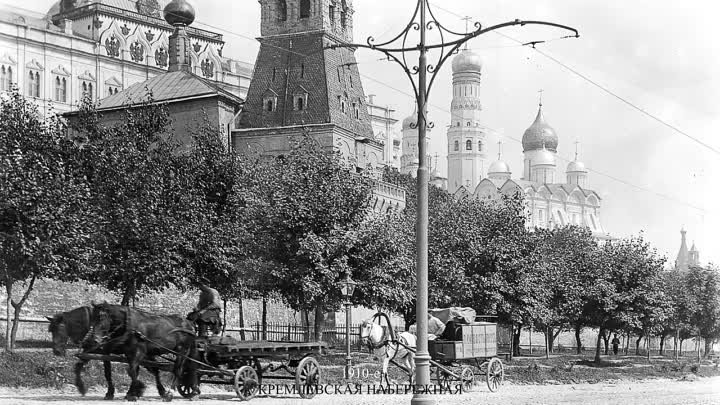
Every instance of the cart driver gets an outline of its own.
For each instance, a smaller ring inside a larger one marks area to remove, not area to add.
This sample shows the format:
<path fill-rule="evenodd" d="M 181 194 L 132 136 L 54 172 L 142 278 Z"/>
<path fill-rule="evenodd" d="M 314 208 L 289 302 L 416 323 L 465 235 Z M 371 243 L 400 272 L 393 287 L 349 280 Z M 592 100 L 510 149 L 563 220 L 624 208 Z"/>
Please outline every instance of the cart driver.
<path fill-rule="evenodd" d="M 428 314 L 428 340 L 434 340 L 441 335 L 444 331 L 446 326 L 441 320 L 429 313 Z"/>
<path fill-rule="evenodd" d="M 202 283 L 198 283 L 198 287 L 200 291 L 199 300 L 197 305 L 194 309 L 188 316 L 188 320 L 193 321 L 197 326 L 198 332 L 198 336 L 203 337 L 207 337 L 209 328 L 215 334 L 221 333 L 222 323 L 220 318 L 221 306 L 221 300 L 218 291 Z"/>

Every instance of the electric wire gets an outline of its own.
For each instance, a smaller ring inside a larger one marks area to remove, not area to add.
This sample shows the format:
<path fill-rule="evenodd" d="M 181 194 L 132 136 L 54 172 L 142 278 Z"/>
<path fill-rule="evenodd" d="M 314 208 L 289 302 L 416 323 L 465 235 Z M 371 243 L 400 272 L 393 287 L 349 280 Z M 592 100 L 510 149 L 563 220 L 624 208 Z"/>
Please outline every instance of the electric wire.
<path fill-rule="evenodd" d="M 668 195 L 660 193 L 649 189 L 623 180 L 619 178 L 597 170 L 586 167 L 588 171 L 617 182 L 640 191 L 653 194 L 658 197 L 677 203 L 702 212 L 707 213 L 708 211 L 702 208 Z M 720 152 L 674 127 L 657 118 L 638 107 L 616 95 L 578 72 L 572 70 L 564 64 L 556 59 L 534 48 L 538 52 L 547 57 L 586 80 L 629 105 L 671 128 L 700 143 L 717 153 Z M 197 21 L 193 22 L 195 23 L 254 42 L 258 40 L 251 36 L 236 32 L 217 26 Z M 360 76 L 408 97 L 414 101 L 415 95 L 369 76 L 360 74 Z M 304 58 L 309 56 L 296 51 L 272 44 L 264 43 L 263 45 L 272 47 Z M 438 111 L 448 113 L 452 117 L 453 113 L 443 107 L 428 103 L 428 107 L 432 107 Z M 523 46 L 522 42 L 505 34 L 493 31 L 496 34 L 511 40 Z M 441 10 L 457 16 L 465 17 L 432 3 L 431 4 Z M 502 135 L 511 140 L 522 144 L 522 140 L 506 135 Z M 557 158 L 567 162 L 571 162 L 570 160 L 558 155 Z M 135 4 L 138 0 L 129 0 Z M 27 11 L 32 11 L 22 8 L 16 8 Z M 155 9 L 162 12 L 160 8 Z"/>

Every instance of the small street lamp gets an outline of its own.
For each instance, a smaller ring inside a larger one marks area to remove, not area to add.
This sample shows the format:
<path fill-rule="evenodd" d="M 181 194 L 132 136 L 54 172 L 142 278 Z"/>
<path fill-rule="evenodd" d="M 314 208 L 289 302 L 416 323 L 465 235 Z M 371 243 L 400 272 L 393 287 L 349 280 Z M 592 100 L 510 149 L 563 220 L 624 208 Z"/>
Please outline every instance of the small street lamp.
<path fill-rule="evenodd" d="M 349 378 L 351 363 L 351 348 L 350 339 L 351 317 L 351 306 L 352 304 L 351 299 L 355 290 L 357 283 L 352 280 L 348 271 L 345 279 L 341 283 L 341 290 L 342 294 L 345 299 L 344 305 L 345 305 L 346 316 L 345 327 L 346 331 L 345 335 L 346 339 L 346 354 L 345 379 Z"/>

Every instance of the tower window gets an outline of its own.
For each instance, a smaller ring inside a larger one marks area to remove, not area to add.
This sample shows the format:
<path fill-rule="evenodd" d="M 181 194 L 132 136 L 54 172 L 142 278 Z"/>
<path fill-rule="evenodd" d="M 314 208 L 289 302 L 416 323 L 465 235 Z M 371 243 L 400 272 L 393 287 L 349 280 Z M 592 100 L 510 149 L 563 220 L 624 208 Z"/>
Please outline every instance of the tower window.
<path fill-rule="evenodd" d="M 92 82 L 83 81 L 81 87 L 81 91 L 83 99 L 84 98 L 92 98 L 93 96 L 93 86 Z"/>
<path fill-rule="evenodd" d="M 481 152 L 483 151 L 483 145 L 482 141 L 478 141 L 478 151 Z"/>
<path fill-rule="evenodd" d="M 297 109 L 299 110 L 303 110 L 304 108 L 304 99 L 301 97 L 297 99 Z"/>
<path fill-rule="evenodd" d="M 471 126 L 471 122 L 467 122 L 467 126 L 470 127 Z"/>
<path fill-rule="evenodd" d="M 460 126 L 460 122 L 457 122 L 456 125 L 458 128 Z"/>
<path fill-rule="evenodd" d="M 466 150 L 471 151 L 472 149 L 472 142 L 471 140 L 467 140 L 466 143 Z"/>
<path fill-rule="evenodd" d="M 359 119 L 360 111 L 356 103 L 353 103 L 353 107 L 354 113 L 356 119 Z"/>
<path fill-rule="evenodd" d="M 287 19 L 287 5 L 286 0 L 278 0 L 277 4 L 278 8 L 278 19 L 281 21 L 286 21 Z"/>
<path fill-rule="evenodd" d="M 454 143 L 454 151 L 459 151 L 459 141 L 455 140 Z"/>
<path fill-rule="evenodd" d="M 273 102 L 272 100 L 268 100 L 266 106 L 267 111 L 272 112 L 274 107 Z"/>
<path fill-rule="evenodd" d="M 301 78 L 304 78 L 305 76 L 305 68 L 304 64 L 301 64 L 301 70 L 300 74 Z"/>
<path fill-rule="evenodd" d="M 347 27 L 347 4 L 345 0 L 342 0 L 341 5 L 341 12 L 340 16 L 341 24 L 342 29 L 345 30 Z"/>
<path fill-rule="evenodd" d="M 107 95 L 109 96 L 115 94 L 117 94 L 119 90 L 118 91 L 118 87 L 114 86 L 108 86 L 107 91 Z"/>
<path fill-rule="evenodd" d="M 278 69 L 274 68 L 273 67 L 272 74 L 272 81 L 274 82 L 276 79 L 276 70 Z"/>
<path fill-rule="evenodd" d="M 332 27 L 334 27 L 335 23 L 335 5 L 333 4 L 332 3 L 329 7 L 328 13 L 330 22 Z"/>
<path fill-rule="evenodd" d="M 346 105 L 344 100 L 342 100 L 341 103 L 341 112 L 344 113 L 346 112 Z"/>
<path fill-rule="evenodd" d="M 296 93 L 294 96 L 295 103 L 294 104 L 294 109 L 297 111 L 301 111 L 307 109 L 307 97 L 308 97 L 307 93 Z"/>
<path fill-rule="evenodd" d="M 311 7 L 310 0 L 301 0 L 300 3 L 300 18 L 309 18 L 310 16 L 310 11 Z"/>

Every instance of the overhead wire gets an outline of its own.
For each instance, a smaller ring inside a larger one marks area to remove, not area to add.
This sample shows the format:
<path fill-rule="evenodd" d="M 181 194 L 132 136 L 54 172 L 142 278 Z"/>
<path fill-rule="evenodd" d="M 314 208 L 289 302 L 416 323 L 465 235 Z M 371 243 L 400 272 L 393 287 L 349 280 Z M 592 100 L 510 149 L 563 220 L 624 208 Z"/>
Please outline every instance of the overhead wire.
<path fill-rule="evenodd" d="M 641 191 L 653 194 L 664 199 L 677 203 L 702 212 L 707 213 L 708 211 L 702 208 L 668 195 L 651 190 L 645 187 L 639 186 L 603 172 L 587 167 L 588 171 Z M 588 81 L 624 102 L 642 112 L 652 118 L 704 145 L 717 153 L 720 152 L 678 129 L 653 116 L 649 113 L 616 95 L 578 72 L 573 70 L 558 60 L 534 48 L 537 51 L 575 74 Z M 256 43 L 256 38 L 251 36 L 229 30 L 221 27 L 206 23 L 195 21 L 195 23 L 251 41 Z M 360 74 L 360 76 L 399 93 L 407 96 L 414 101 L 415 97 L 414 95 L 370 76 Z M 308 55 L 276 45 L 268 43 L 262 44 L 302 57 L 307 57 Z M 441 112 L 449 113 L 452 119 L 453 113 L 443 107 L 428 103 L 429 106 Z M 494 33 L 511 40 L 523 46 L 522 42 L 505 34 L 493 31 Z M 432 3 L 431 4 L 441 10 L 462 18 L 465 17 Z M 502 135 L 505 137 L 521 144 L 522 140 L 506 135 Z M 558 155 L 558 158 L 567 162 L 572 162 L 570 160 Z M 137 0 L 129 0 L 137 4 Z M 164 11 L 158 7 L 155 10 Z M 32 11 L 26 9 L 18 8 L 27 11 Z"/>

